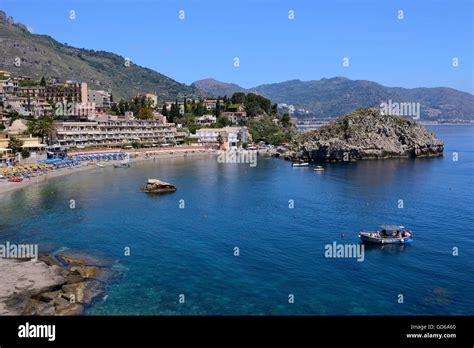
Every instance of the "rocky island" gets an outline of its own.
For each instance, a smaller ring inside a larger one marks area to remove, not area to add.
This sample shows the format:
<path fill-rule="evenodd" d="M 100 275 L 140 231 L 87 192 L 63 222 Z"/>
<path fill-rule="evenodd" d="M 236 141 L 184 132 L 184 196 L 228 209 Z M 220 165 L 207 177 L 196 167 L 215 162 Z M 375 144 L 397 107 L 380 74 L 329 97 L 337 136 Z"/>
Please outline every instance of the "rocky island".
<path fill-rule="evenodd" d="M 295 139 L 293 145 L 293 151 L 283 154 L 286 159 L 295 160 L 301 159 L 311 161 L 354 161 L 368 159 L 381 159 L 407 157 L 426 157 L 443 155 L 444 143 L 420 124 L 413 120 L 398 116 L 384 115 L 377 108 L 365 108 L 356 110 L 325 125 L 316 130 L 304 133 Z"/>
<path fill-rule="evenodd" d="M 146 186 L 142 188 L 142 191 L 148 193 L 159 193 L 174 192 L 176 191 L 176 187 L 170 183 L 164 182 L 158 179 L 148 179 Z"/>

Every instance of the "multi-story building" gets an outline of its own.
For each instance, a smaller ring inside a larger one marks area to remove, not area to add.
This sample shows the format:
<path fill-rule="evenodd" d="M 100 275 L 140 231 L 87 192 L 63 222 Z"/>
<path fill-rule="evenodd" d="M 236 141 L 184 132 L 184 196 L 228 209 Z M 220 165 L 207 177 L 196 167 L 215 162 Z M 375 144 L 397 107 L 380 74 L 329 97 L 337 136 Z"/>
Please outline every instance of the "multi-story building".
<path fill-rule="evenodd" d="M 21 116 L 29 117 L 33 117 L 37 118 L 45 115 L 48 113 L 52 113 L 53 107 L 43 99 L 26 97 L 8 96 L 4 101 L 4 107 L 7 112 L 15 111 Z"/>
<path fill-rule="evenodd" d="M 247 118 L 247 113 L 243 111 L 238 111 L 236 112 L 222 112 L 221 115 L 225 117 L 234 124 L 238 124 L 242 121 L 246 120 Z"/>
<path fill-rule="evenodd" d="M 8 94 L 16 94 L 18 91 L 18 82 L 14 80 L 10 79 L 5 79 L 7 80 L 0 80 L 0 95 L 4 96 Z"/>
<path fill-rule="evenodd" d="M 7 149 L 11 137 L 14 136 L 18 139 L 23 142 L 22 148 L 35 151 L 39 150 L 43 150 L 47 145 L 46 144 L 42 144 L 41 139 L 37 137 L 33 137 L 32 135 L 26 136 L 28 135 L 22 135 L 16 132 L 4 131 L 6 132 L 0 132 L 0 149 Z"/>
<path fill-rule="evenodd" d="M 35 101 L 30 98 L 14 96 L 9 96 L 5 99 L 4 104 L 5 110 L 9 112 L 13 111 L 17 112 L 21 116 L 34 116 L 33 102 Z"/>
<path fill-rule="evenodd" d="M 212 115 L 202 115 L 204 116 L 196 117 L 195 119 L 195 123 L 201 125 L 208 125 L 215 124 L 216 122 L 216 116 Z"/>
<path fill-rule="evenodd" d="M 55 142 L 61 145 L 72 146 L 115 146 L 133 142 L 162 143 L 178 143 L 184 139 L 185 134 L 178 134 L 174 124 L 170 123 L 164 123 L 158 120 L 137 120 L 128 118 L 124 116 L 99 116 L 94 120 L 79 122 L 57 122 L 56 127 Z"/>
<path fill-rule="evenodd" d="M 18 88 L 18 95 L 21 96 L 26 97 L 39 98 L 44 99 L 45 91 L 46 87 L 42 86 L 22 86 Z"/>
<path fill-rule="evenodd" d="M 216 100 L 212 99 L 207 99 L 203 101 L 203 105 L 208 109 L 206 110 L 215 110 L 217 105 L 217 98 Z M 224 101 L 223 100 L 219 100 L 220 105 L 222 106 L 224 105 Z"/>
<path fill-rule="evenodd" d="M 0 110 L 0 129 L 4 129 L 7 128 L 10 123 L 10 118 L 6 116 L 6 113 L 3 109 L 1 112 Z"/>
<path fill-rule="evenodd" d="M 175 101 L 167 101 L 165 102 L 164 103 L 164 104 L 167 110 L 170 111 L 172 106 L 173 105 L 177 102 Z M 178 106 L 180 106 L 184 105 L 184 102 L 182 101 L 178 101 Z"/>
<path fill-rule="evenodd" d="M 0 77 L 5 78 L 9 78 L 11 77 L 11 73 L 8 71 L 4 70 L 0 70 Z"/>
<path fill-rule="evenodd" d="M 100 112 L 110 109 L 111 105 L 111 95 L 109 92 L 102 90 L 88 90 L 88 92 L 87 101 L 90 103 L 94 103 L 95 105 L 96 110 Z"/>
<path fill-rule="evenodd" d="M 59 83 L 49 84 L 45 87 L 44 91 L 44 95 L 42 97 L 48 100 L 52 100 L 55 102 L 61 102 L 66 101 L 76 103 L 86 103 L 88 100 L 88 90 L 87 83 L 80 83 L 73 81 L 67 81 L 64 83 Z"/>
<path fill-rule="evenodd" d="M 222 145 L 224 149 L 234 149 L 243 144 L 248 142 L 248 131 L 247 127 L 225 127 L 223 128 L 206 128 L 198 129 L 195 135 L 191 135 L 192 138 L 197 138 L 202 145 L 207 146 L 214 146 L 219 145 L 219 135 L 224 143 Z"/>

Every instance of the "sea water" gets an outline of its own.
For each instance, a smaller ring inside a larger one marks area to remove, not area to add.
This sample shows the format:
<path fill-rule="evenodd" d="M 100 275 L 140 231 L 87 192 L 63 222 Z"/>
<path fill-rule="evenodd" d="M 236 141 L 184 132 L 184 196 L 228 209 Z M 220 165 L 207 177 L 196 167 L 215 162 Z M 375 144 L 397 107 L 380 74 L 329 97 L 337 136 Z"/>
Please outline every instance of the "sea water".
<path fill-rule="evenodd" d="M 219 163 L 215 155 L 190 156 L 133 163 L 130 169 L 98 168 L 53 179 L 41 184 L 0 196 L 0 242 L 40 243 L 40 247 L 77 252 L 110 261 L 111 269 L 116 275 L 106 284 L 107 296 L 87 309 L 87 314 L 98 315 L 424 315 L 474 314 L 474 199 L 473 195 L 474 145 L 474 126 L 432 126 L 432 130 L 445 142 L 445 156 L 436 158 L 402 159 L 325 164 L 326 172 L 315 172 L 310 168 L 292 168 L 288 161 L 258 157 L 257 165 Z M 365 229 L 375 229 L 382 224 L 399 224 L 414 232 L 414 243 L 404 246 L 365 246 L 363 263 L 354 258 L 325 258 L 325 245 L 359 243 L 358 232 Z M 177 186 L 177 192 L 164 195 L 149 195 L 139 191 L 148 178 L 158 178 Z"/>

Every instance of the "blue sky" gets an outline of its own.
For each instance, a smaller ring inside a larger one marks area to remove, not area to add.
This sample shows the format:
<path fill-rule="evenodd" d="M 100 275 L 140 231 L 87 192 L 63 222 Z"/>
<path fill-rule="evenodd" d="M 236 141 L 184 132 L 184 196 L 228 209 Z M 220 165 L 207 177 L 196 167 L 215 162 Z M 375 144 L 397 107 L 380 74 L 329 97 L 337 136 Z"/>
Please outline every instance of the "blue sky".
<path fill-rule="evenodd" d="M 196 80 L 209 77 L 247 87 L 293 79 L 310 80 L 336 76 L 372 80 L 388 86 L 415 87 L 447 86 L 473 93 L 473 0 L 352 0 L 164 0 L 42 0 L 0 0 L 0 8 L 19 22 L 28 26 L 36 33 L 50 35 L 59 41 L 73 46 L 110 51 L 129 58 L 136 64 L 151 68 L 177 80 L 188 84 Z M 459 65 L 456 69 L 452 65 L 453 56 L 459 58 Z M 76 11 L 76 20 L 69 19 L 69 10 Z M 404 20 L 397 19 L 398 10 L 404 10 Z M 185 10 L 185 20 L 179 20 L 179 10 Z M 343 67 L 343 57 L 349 57 L 349 67 Z M 296 14 L 293 20 L 287 19 L 290 9 Z M 240 58 L 240 67 L 234 67 L 234 57 Z"/>

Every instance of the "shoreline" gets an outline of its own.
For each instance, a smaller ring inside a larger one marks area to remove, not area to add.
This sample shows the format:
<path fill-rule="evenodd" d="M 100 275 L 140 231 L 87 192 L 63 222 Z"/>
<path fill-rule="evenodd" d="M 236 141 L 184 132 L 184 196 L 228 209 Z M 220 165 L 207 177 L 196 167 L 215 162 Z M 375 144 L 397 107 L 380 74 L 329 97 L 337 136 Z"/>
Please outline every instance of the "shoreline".
<path fill-rule="evenodd" d="M 21 182 L 17 183 L 5 181 L 0 181 L 0 197 L 5 194 L 32 186 L 37 184 L 41 184 L 47 182 L 52 179 L 75 173 L 86 171 L 93 169 L 98 169 L 98 167 L 94 165 L 84 165 L 79 167 L 63 168 L 47 173 L 43 175 L 31 178 L 26 178 Z M 131 156 L 133 155 L 138 156 L 130 159 L 129 163 L 153 160 L 153 159 L 170 158 L 213 154 L 217 150 L 207 149 L 195 149 L 196 152 L 190 152 L 194 150 L 185 149 L 168 149 L 166 150 L 155 151 L 151 150 L 141 151 L 124 152 Z M 110 167 L 121 162 L 121 160 L 112 160 L 104 163 L 104 167 Z M 149 156 L 147 158 L 146 156 L 148 152 Z"/>
<path fill-rule="evenodd" d="M 40 254 L 37 259 L 0 258 L 0 316 L 22 315 L 53 316 L 71 316 L 83 315 L 86 309 L 101 295 L 105 293 L 104 279 L 107 278 L 106 273 L 96 264 L 87 262 L 85 257 L 68 256 L 62 253 L 56 256 L 49 254 Z M 45 183 L 52 179 L 70 174 L 101 168 L 91 164 L 78 167 L 61 168 L 37 177 L 30 178 L 18 183 L 5 181 L 0 183 L 0 198 L 5 194 L 26 188 L 36 184 Z M 168 149 L 159 151 L 139 151 L 127 152 L 130 156 L 130 163 L 160 159 L 193 157 L 201 155 L 212 155 L 217 150 L 209 149 Z M 121 162 L 121 160 L 111 160 L 104 163 L 104 167 L 110 167 Z"/>

